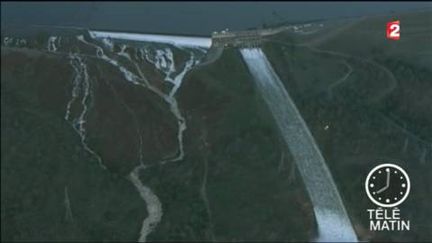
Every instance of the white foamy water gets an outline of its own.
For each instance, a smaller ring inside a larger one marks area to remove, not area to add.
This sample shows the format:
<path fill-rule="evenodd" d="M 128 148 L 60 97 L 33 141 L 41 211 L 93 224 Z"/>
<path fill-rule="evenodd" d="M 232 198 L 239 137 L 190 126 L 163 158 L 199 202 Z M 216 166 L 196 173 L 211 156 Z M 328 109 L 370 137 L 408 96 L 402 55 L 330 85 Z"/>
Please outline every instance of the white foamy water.
<path fill-rule="evenodd" d="M 117 68 L 123 75 L 126 80 L 134 84 L 148 89 L 156 94 L 169 105 L 172 115 L 177 119 L 178 129 L 177 135 L 178 147 L 178 153 L 173 157 L 168 158 L 158 162 L 158 164 L 162 165 L 169 162 L 181 161 L 184 157 L 183 138 L 183 134 L 187 127 L 185 119 L 180 111 L 175 95 L 181 84 L 187 72 L 200 63 L 200 60 L 205 53 L 200 46 L 196 46 L 192 45 L 188 48 L 177 45 L 171 48 L 178 48 L 189 54 L 189 59 L 183 65 L 179 65 L 182 71 L 176 72 L 175 60 L 173 52 L 169 47 L 161 49 L 155 49 L 153 53 L 144 47 L 139 49 L 135 54 L 136 60 L 133 60 L 126 50 L 127 46 L 123 44 L 120 51 L 114 55 L 110 52 L 105 53 L 103 48 L 91 40 L 87 40 L 81 35 L 76 38 L 81 42 L 95 48 L 97 57 Z M 157 195 L 149 187 L 145 185 L 140 177 L 140 172 L 148 167 L 143 164 L 142 153 L 142 147 L 140 147 L 140 162 L 130 173 L 128 178 L 136 188 L 141 197 L 145 202 L 148 215 L 143 219 L 140 231 L 138 242 L 145 242 L 149 234 L 153 232 L 162 219 L 163 215 L 163 206 Z M 172 88 L 168 94 L 159 89 L 148 81 L 140 67 L 139 58 L 142 61 L 146 60 L 153 65 L 165 75 L 164 80 L 173 84 Z M 116 39 L 112 36 L 97 37 L 93 34 L 89 35 L 102 43 L 106 47 L 111 50 Z M 128 68 L 117 58 L 121 56 L 125 58 L 125 60 L 132 68 Z M 125 35 L 122 39 L 135 40 L 133 35 Z M 194 53 L 197 50 L 203 53 L 198 59 Z"/>
<path fill-rule="evenodd" d="M 47 47 L 48 51 L 52 52 L 56 52 L 57 50 L 56 42 L 58 38 L 57 36 L 51 36 L 48 38 L 48 42 Z"/>
<path fill-rule="evenodd" d="M 154 229 L 158 225 L 162 218 L 163 214 L 162 205 L 157 195 L 153 193 L 153 191 L 142 183 L 139 177 L 139 173 L 141 169 L 145 169 L 143 165 L 139 165 L 133 169 L 129 176 L 130 181 L 134 184 L 138 191 L 140 195 L 146 203 L 146 208 L 148 213 L 148 217 L 146 217 L 143 221 L 140 232 L 140 236 L 137 242 L 146 242 L 147 237 Z"/>
<path fill-rule="evenodd" d="M 75 54 L 70 54 L 69 56 L 71 65 L 74 71 L 74 78 L 72 82 L 72 87 L 71 98 L 67 104 L 66 111 L 64 119 L 70 123 L 74 129 L 79 135 L 81 139 L 81 143 L 84 149 L 95 157 L 98 161 L 99 165 L 102 169 L 106 169 L 105 165 L 103 164 L 102 159 L 94 150 L 89 147 L 86 141 L 87 139 L 87 131 L 86 126 L 88 113 L 93 99 L 91 89 L 91 82 L 87 66 L 83 59 L 79 55 Z M 82 98 L 80 103 L 81 105 L 81 109 L 79 114 L 71 114 L 71 107 L 81 95 Z"/>
<path fill-rule="evenodd" d="M 281 81 L 275 72 L 264 54 L 260 48 L 249 48 L 240 50 L 244 60 L 254 79 L 256 85 L 273 115 L 282 136 L 292 155 L 301 174 L 307 190 L 312 202 L 316 219 L 318 226 L 318 236 L 314 241 L 329 242 L 333 242 L 337 241 L 350 242 L 357 241 L 357 238 L 331 174 L 321 153 L 307 126 Z"/>
<path fill-rule="evenodd" d="M 211 38 L 199 37 L 176 36 L 164 35 L 149 34 L 127 33 L 115 32 L 99 31 L 89 31 L 90 35 L 94 38 L 99 39 L 106 38 L 128 40 L 151 42 L 170 44 L 176 46 L 191 47 L 195 47 L 210 48 L 212 42 Z"/>

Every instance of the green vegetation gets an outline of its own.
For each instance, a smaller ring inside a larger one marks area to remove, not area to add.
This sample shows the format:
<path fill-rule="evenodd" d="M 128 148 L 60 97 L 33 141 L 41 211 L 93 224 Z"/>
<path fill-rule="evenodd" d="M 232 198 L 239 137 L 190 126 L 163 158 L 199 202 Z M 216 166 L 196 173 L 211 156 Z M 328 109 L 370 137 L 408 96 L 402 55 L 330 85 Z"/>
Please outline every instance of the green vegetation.
<path fill-rule="evenodd" d="M 400 17 L 402 28 L 400 41 L 387 41 L 384 34 L 385 22 L 392 18 L 385 16 L 367 18 L 346 27 L 340 26 L 344 31 L 322 32 L 322 40 L 303 38 L 302 42 L 284 34 L 278 36 L 275 41 L 270 40 L 264 47 L 274 67 L 285 83 L 288 91 L 293 97 L 302 115 L 309 126 L 331 170 L 361 240 L 408 241 L 426 241 L 431 238 L 428 221 L 432 214 L 427 202 L 432 199 L 430 195 L 430 183 L 432 166 L 429 162 L 432 155 L 432 114 L 429 110 L 432 103 L 431 65 L 432 59 L 430 55 L 432 46 L 424 40 L 432 37 L 430 26 L 430 11 L 403 15 Z M 364 180 L 369 170 L 379 163 L 392 162 L 402 165 L 410 176 L 413 187 L 409 197 L 400 207 L 403 217 L 412 221 L 413 227 L 410 232 L 370 232 L 366 209 L 375 207 L 364 194 Z M 318 60 L 326 60 L 324 64 L 313 64 Z M 312 71 L 306 72 L 302 66 L 308 67 Z M 342 68 L 339 63 L 347 63 Z M 345 77 L 344 82 L 338 82 Z M 415 56 L 421 57 L 417 61 Z"/>
<path fill-rule="evenodd" d="M 86 123 L 87 134 L 86 141 L 90 148 L 100 155 L 107 170 L 100 168 L 97 158 L 82 146 L 81 137 L 64 118 L 67 104 L 70 99 L 74 73 L 65 55 L 50 54 L 36 49 L 2 47 L 1 82 L 1 225 L 2 241 L 61 241 L 133 241 L 138 238 L 142 220 L 147 216 L 146 205 L 126 175 L 140 162 L 140 149 L 143 163 L 151 166 L 140 174 L 140 180 L 160 198 L 163 210 L 162 220 L 147 240 L 177 241 L 182 240 L 210 241 L 260 240 L 279 241 L 308 241 L 316 234 L 313 210 L 290 154 L 281 140 L 268 109 L 256 90 L 237 48 L 225 49 L 221 57 L 214 63 L 196 68 L 187 74 L 176 96 L 187 126 L 184 136 L 185 159 L 158 166 L 163 159 L 171 158 L 178 152 L 177 123 L 166 102 L 146 88 L 127 82 L 121 73 L 111 65 L 94 58 L 95 48 L 81 44 L 72 48 L 81 50 L 89 71 L 91 88 Z M 432 122 L 431 103 L 431 27 L 430 11 L 401 15 L 401 41 L 387 41 L 383 33 L 390 16 L 379 16 L 356 20 L 328 21 L 322 32 L 299 37 L 287 32 L 272 37 L 264 44 L 263 49 L 295 102 L 318 144 L 332 172 L 360 240 L 425 241 L 432 239 L 429 220 L 432 216 L 430 201 Z M 374 207 L 364 194 L 363 183 L 369 170 L 382 161 L 399 163 L 406 169 L 412 180 L 412 190 L 408 199 L 401 206 L 402 216 L 412 221 L 412 231 L 400 233 L 369 233 L 366 209 Z M 163 76 L 149 64 L 142 64 L 142 69 L 150 83 L 165 91 L 170 87 L 162 82 Z M 46 32 L 35 35 L 34 47 L 41 47 L 47 36 Z M 179 63 L 189 58 L 181 51 L 175 51 Z M 79 101 L 70 110 L 76 115 L 83 110 Z M 64 39 L 65 45 L 72 45 L 71 39 Z M 126 50 L 133 57 L 134 48 Z M 135 69 L 130 63 L 126 68 Z"/>
<path fill-rule="evenodd" d="M 86 240 L 135 240 L 139 226 L 136 222 L 140 221 L 145 212 L 142 201 L 129 182 L 120 175 L 101 170 L 97 165 L 97 161 L 81 147 L 79 137 L 71 127 L 63 119 L 65 96 L 64 88 L 59 80 L 70 80 L 71 70 L 63 60 L 43 55 L 25 55 L 20 52 L 2 51 L 2 55 L 1 78 L 1 127 L 2 133 L 1 162 L 1 201 L 2 241 L 21 241 L 25 240 L 40 241 L 50 240 L 55 241 L 65 240 L 69 241 Z M 72 218 L 66 216 L 65 196 L 66 190 L 71 204 Z M 47 66 L 51 69 L 51 74 L 45 71 Z"/>

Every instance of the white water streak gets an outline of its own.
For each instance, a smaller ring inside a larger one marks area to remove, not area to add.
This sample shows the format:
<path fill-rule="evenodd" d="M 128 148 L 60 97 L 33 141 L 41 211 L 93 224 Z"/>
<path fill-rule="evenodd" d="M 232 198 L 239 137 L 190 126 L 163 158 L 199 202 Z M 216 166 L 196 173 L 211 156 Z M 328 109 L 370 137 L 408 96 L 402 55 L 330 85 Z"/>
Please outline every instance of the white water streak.
<path fill-rule="evenodd" d="M 95 39 L 106 38 L 108 37 L 114 39 L 126 40 L 133 41 L 148 42 L 152 42 L 170 44 L 176 46 L 190 47 L 194 48 L 197 47 L 206 48 L 210 48 L 212 42 L 212 38 L 200 37 L 174 36 L 168 35 L 145 34 L 131 33 L 108 32 L 106 31 L 89 31 L 90 35 Z"/>
<path fill-rule="evenodd" d="M 139 166 L 135 167 L 129 175 L 129 179 L 134 185 L 138 191 L 142 199 L 145 201 L 148 214 L 148 217 L 144 219 L 141 228 L 140 232 L 140 236 L 138 240 L 140 242 L 145 242 L 148 235 L 151 233 L 161 220 L 162 216 L 163 216 L 162 205 L 157 196 L 153 193 L 151 189 L 143 184 L 139 178 L 139 174 L 140 170 L 145 169 L 144 165 L 140 164 Z"/>
<path fill-rule="evenodd" d="M 196 60 L 195 55 L 191 50 L 189 60 L 185 64 L 182 71 L 174 76 L 174 78 L 171 77 L 176 71 L 174 57 L 172 50 L 169 48 L 165 48 L 163 49 L 159 49 L 155 51 L 155 55 L 146 49 L 144 49 L 145 57 L 147 61 L 151 63 L 159 70 L 165 74 L 164 80 L 173 84 L 174 85 L 169 94 L 170 97 L 173 97 L 181 85 L 183 79 L 187 72 L 200 62 L 199 60 Z"/>
<path fill-rule="evenodd" d="M 65 186 L 64 191 L 65 200 L 64 198 L 65 210 L 65 217 L 66 221 L 73 221 L 73 215 L 72 211 L 71 206 L 69 195 L 68 188 L 69 187 Z"/>
<path fill-rule="evenodd" d="M 114 44 L 112 40 L 110 39 L 112 38 L 104 38 L 103 37 L 102 42 L 110 51 L 113 51 L 114 47 Z"/>
<path fill-rule="evenodd" d="M 102 169 L 106 169 L 105 165 L 104 165 L 100 156 L 94 151 L 90 148 L 86 142 L 86 129 L 85 125 L 88 111 L 88 105 L 91 94 L 90 78 L 88 73 L 87 66 L 79 55 L 75 54 L 70 54 L 70 62 L 75 72 L 75 76 L 72 84 L 73 86 L 72 90 L 71 99 L 67 104 L 66 111 L 64 119 L 70 122 L 75 131 L 79 134 L 81 143 L 84 149 L 91 154 L 97 159 L 99 165 Z M 81 102 L 80 102 L 82 109 L 80 113 L 76 118 L 71 115 L 71 107 L 79 96 L 82 96 Z"/>
<path fill-rule="evenodd" d="M 48 42 L 47 47 L 48 51 L 52 52 L 56 52 L 57 51 L 56 42 L 56 41 L 58 37 L 56 36 L 51 36 L 48 38 Z"/>
<path fill-rule="evenodd" d="M 22 38 L 4 37 L 2 42 L 4 46 L 9 47 L 25 47 L 27 44 L 27 40 L 23 38 Z"/>
<path fill-rule="evenodd" d="M 84 39 L 84 36 L 78 36 L 77 39 L 86 44 L 96 48 L 97 57 L 105 61 L 118 68 L 124 76 L 126 80 L 136 85 L 139 85 L 149 89 L 159 96 L 166 102 L 169 104 L 172 114 L 176 117 L 178 125 L 178 131 L 177 138 L 179 147 L 177 156 L 171 159 L 161 161 L 160 164 L 182 160 L 184 156 L 183 141 L 183 133 L 186 129 L 186 125 L 184 117 L 182 116 L 178 107 L 177 100 L 173 97 L 180 86 L 183 78 L 187 71 L 191 69 L 193 64 L 199 63 L 194 58 L 192 51 L 191 54 L 192 62 L 187 62 L 183 71 L 174 78 L 174 87 L 168 96 L 157 88 L 153 86 L 147 81 L 138 64 L 132 61 L 129 55 L 125 56 L 135 65 L 139 76 L 133 73 L 123 66 L 116 60 L 109 57 L 105 54 L 102 48 L 95 44 L 89 42 Z M 143 185 L 139 177 L 139 171 L 147 168 L 142 164 L 142 160 L 140 157 L 140 164 L 135 167 L 129 174 L 129 178 L 136 188 L 147 205 L 148 217 L 143 220 L 139 241 L 144 242 L 149 234 L 151 233 L 160 221 L 163 215 L 162 206 L 158 198 L 147 186 Z M 165 50 L 164 57 L 168 59 L 171 64 L 174 65 L 174 60 L 172 52 Z M 168 65 L 167 61 L 160 60 L 158 64 L 160 68 L 166 68 Z M 168 72 L 171 71 L 175 71 L 175 68 L 169 64 Z M 141 58 L 144 60 L 144 52 L 140 49 Z M 126 52 L 124 47 L 119 55 Z M 91 36 L 95 37 L 94 33 L 90 32 Z"/>
<path fill-rule="evenodd" d="M 128 60 L 131 60 L 130 56 L 126 51 L 127 46 L 123 44 L 121 47 L 121 50 L 118 54 L 118 55 L 126 57 Z"/>
<path fill-rule="evenodd" d="M 149 62 L 153 64 L 156 68 L 157 69 L 161 71 L 165 74 L 165 81 L 169 81 L 170 83 L 172 80 L 170 75 L 176 71 L 173 52 L 172 52 L 170 48 L 163 48 L 165 49 L 160 49 L 156 50 L 154 55 L 150 50 L 146 49 L 145 48 L 143 52 L 141 48 L 141 54 L 142 56 L 144 51 L 145 55 L 145 59 Z"/>
<path fill-rule="evenodd" d="M 4 37 L 3 42 L 3 43 L 7 48 L 12 42 L 13 44 L 14 38 L 10 37 L 9 37 Z"/>
<path fill-rule="evenodd" d="M 151 190 L 151 189 L 144 185 L 139 178 L 139 171 L 145 168 L 140 157 L 140 163 L 129 173 L 129 178 L 132 183 L 138 191 L 141 197 L 145 202 L 147 207 L 148 217 L 143 220 L 142 225 L 140 232 L 139 242 L 145 242 L 148 235 L 151 233 L 161 220 L 163 213 L 161 204 L 158 198 Z M 85 40 L 83 36 L 78 36 L 77 39 L 82 42 L 88 45 L 95 47 L 97 56 L 99 58 L 118 68 L 124 76 L 126 80 L 136 85 L 147 87 L 149 84 L 128 70 L 124 67 L 116 60 L 109 58 L 104 52 L 102 48 L 96 45 Z M 160 92 L 156 92 L 159 96 L 163 94 Z M 144 81 L 144 84 L 139 81 Z M 140 134 L 137 135 L 141 136 Z"/>
<path fill-rule="evenodd" d="M 75 101 L 78 96 L 79 96 L 80 88 L 81 72 L 79 66 L 76 65 L 74 60 L 75 56 L 74 55 L 70 55 L 70 63 L 72 67 L 74 70 L 74 77 L 72 83 L 73 87 L 72 88 L 71 99 L 67 104 L 66 111 L 64 119 L 67 120 L 69 120 L 71 109 L 71 107 Z"/>
<path fill-rule="evenodd" d="M 357 238 L 331 174 L 321 153 L 313 137 L 291 98 L 277 75 L 274 71 L 262 50 L 258 48 L 252 48 L 250 49 L 241 49 L 241 53 L 250 71 L 253 76 L 258 89 L 271 111 L 282 136 L 295 160 L 313 204 L 318 228 L 318 236 L 317 241 L 343 241 L 348 242 L 357 241 Z"/>

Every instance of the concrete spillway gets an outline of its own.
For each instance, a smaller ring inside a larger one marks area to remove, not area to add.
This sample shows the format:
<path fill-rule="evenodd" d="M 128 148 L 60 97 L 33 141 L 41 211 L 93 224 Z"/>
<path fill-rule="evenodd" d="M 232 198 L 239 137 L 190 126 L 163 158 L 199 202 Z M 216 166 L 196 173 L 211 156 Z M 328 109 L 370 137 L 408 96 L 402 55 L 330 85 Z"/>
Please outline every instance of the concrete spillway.
<path fill-rule="evenodd" d="M 312 135 L 284 86 L 260 48 L 247 48 L 240 51 L 247 66 L 254 78 L 257 89 L 261 94 L 274 117 L 276 123 L 286 144 L 292 155 L 300 172 L 313 205 L 317 224 L 318 224 L 318 236 L 317 241 L 324 241 L 328 242 L 341 241 L 348 242 L 357 241 L 357 238 L 331 174 L 321 153 Z"/>

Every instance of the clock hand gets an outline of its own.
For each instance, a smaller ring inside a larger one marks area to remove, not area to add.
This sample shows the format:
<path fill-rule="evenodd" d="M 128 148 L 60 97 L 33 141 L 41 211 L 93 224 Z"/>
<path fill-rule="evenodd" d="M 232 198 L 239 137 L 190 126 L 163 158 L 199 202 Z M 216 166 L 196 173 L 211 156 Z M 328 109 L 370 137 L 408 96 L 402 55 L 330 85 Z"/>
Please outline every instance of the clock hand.
<path fill-rule="evenodd" d="M 376 192 L 378 194 L 382 192 L 388 188 L 390 183 L 390 171 L 387 172 L 386 185 L 384 187 Z"/>
<path fill-rule="evenodd" d="M 390 184 L 390 171 L 391 170 L 387 171 L 387 177 L 386 180 L 387 178 L 386 182 L 388 188 Z"/>

